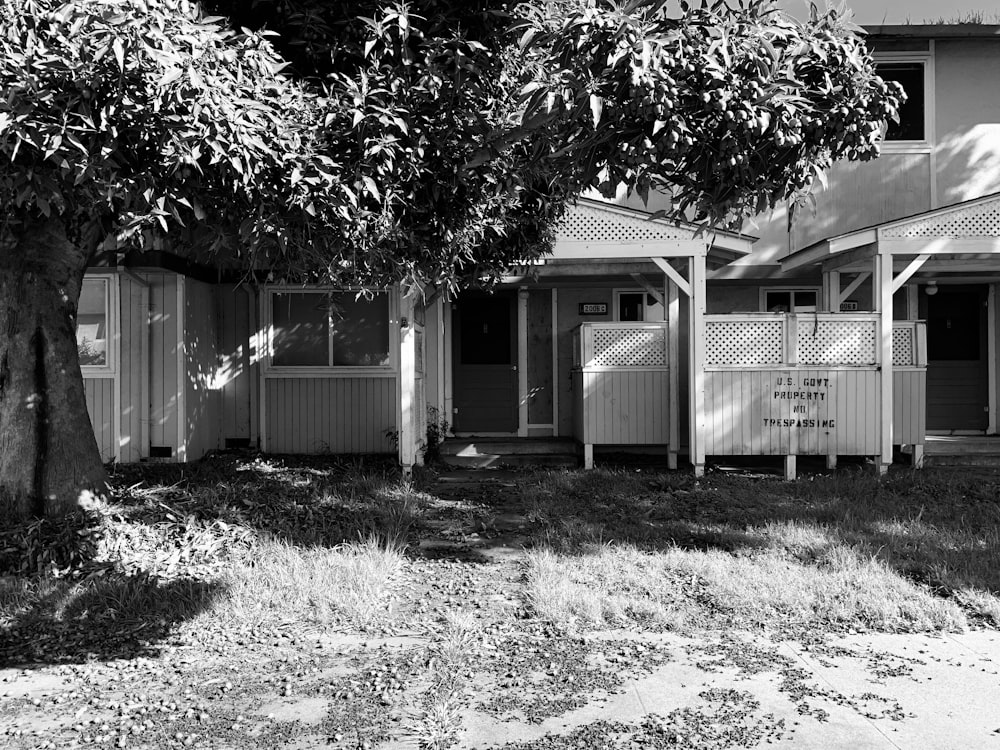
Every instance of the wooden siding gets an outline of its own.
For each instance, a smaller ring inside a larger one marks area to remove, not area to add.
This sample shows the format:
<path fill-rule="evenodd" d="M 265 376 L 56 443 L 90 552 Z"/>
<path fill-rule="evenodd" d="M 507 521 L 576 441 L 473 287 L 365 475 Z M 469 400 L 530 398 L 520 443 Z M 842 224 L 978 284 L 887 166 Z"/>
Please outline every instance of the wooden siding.
<path fill-rule="evenodd" d="M 217 376 L 217 384 L 220 390 L 221 432 L 220 439 L 224 448 L 226 440 L 249 441 L 250 446 L 257 446 L 259 439 L 259 363 L 261 353 L 256 350 L 255 343 L 258 339 L 257 308 L 254 294 L 247 289 L 228 285 L 214 286 L 217 301 L 220 369 Z"/>
<path fill-rule="evenodd" d="M 894 444 L 923 444 L 926 435 L 927 393 L 927 374 L 925 370 L 901 369 L 893 371 L 893 423 L 894 429 L 893 440 Z"/>
<path fill-rule="evenodd" d="M 557 312 L 558 359 L 558 371 L 555 378 L 558 391 L 558 404 L 557 435 L 573 435 L 574 415 L 579 391 L 574 391 L 572 381 L 569 375 L 573 366 L 573 332 L 582 322 L 608 322 L 612 320 L 610 312 L 613 308 L 613 293 L 611 289 L 595 287 L 591 288 L 575 288 L 567 287 L 558 289 Z M 579 303 L 606 303 L 610 313 L 606 316 L 580 316 L 579 311 Z"/>
<path fill-rule="evenodd" d="M 553 419 L 552 324 L 552 311 L 551 290 L 547 289 L 530 290 L 528 297 L 527 324 L 527 374 L 528 424 L 551 424 Z"/>
<path fill-rule="evenodd" d="M 115 445 L 114 422 L 117 416 L 117 411 L 114 400 L 114 377 L 88 378 L 84 377 L 84 388 L 87 407 L 102 460 L 106 462 L 118 459 L 118 452 Z"/>
<path fill-rule="evenodd" d="M 661 368 L 593 371 L 579 370 L 573 372 L 574 393 L 578 394 L 575 412 L 575 437 L 585 444 L 608 445 L 666 445 L 669 440 L 668 404 L 669 370 L 665 366 Z"/>
<path fill-rule="evenodd" d="M 803 211 L 794 223 L 791 234 L 791 251 L 795 251 L 830 236 L 878 224 L 931 209 L 931 167 L 929 154 L 887 154 L 872 162 L 840 162 L 829 171 L 829 188 L 816 193 L 817 212 Z"/>
<path fill-rule="evenodd" d="M 149 370 L 150 374 L 149 397 L 149 444 L 154 446 L 171 448 L 175 458 L 179 447 L 178 352 L 178 334 L 177 287 L 179 276 L 169 272 L 147 272 L 142 275 L 149 285 L 150 305 L 149 346 Z"/>
<path fill-rule="evenodd" d="M 713 455 L 875 455 L 879 449 L 879 373 L 873 369 L 816 369 L 727 370 L 706 372 L 706 454 Z M 789 392 L 823 393 L 822 398 L 802 399 L 774 395 Z M 809 384 L 817 379 L 829 383 L 820 388 Z M 794 412 L 795 407 L 805 408 L 804 412 Z M 806 421 L 810 426 L 799 426 Z"/>
<path fill-rule="evenodd" d="M 210 451 L 221 447 L 221 394 L 215 381 L 220 366 L 217 341 L 216 289 L 210 285 L 190 279 L 183 279 L 184 319 L 183 346 L 185 383 L 184 404 L 185 450 L 181 460 L 197 460 Z"/>
<path fill-rule="evenodd" d="M 441 308 L 437 303 L 432 303 L 425 309 L 425 317 L 426 321 L 424 343 L 425 369 L 425 395 L 428 408 L 433 408 L 438 410 L 439 419 L 445 419 L 450 423 L 450 416 L 444 412 L 442 379 L 443 375 L 443 368 L 441 364 L 443 358 L 441 330 L 444 325 L 441 314 Z"/>
<path fill-rule="evenodd" d="M 119 331 L 121 344 L 119 354 L 118 376 L 120 380 L 120 442 L 118 460 L 126 463 L 137 462 L 148 456 L 149 442 L 149 353 L 148 346 L 149 288 L 126 274 L 118 278 L 120 282 L 120 304 Z"/>
<path fill-rule="evenodd" d="M 393 451 L 393 446 L 386 434 L 387 430 L 396 429 L 396 377 L 301 377 L 286 378 L 270 376 L 265 381 L 266 415 L 266 449 L 273 453 L 381 453 Z"/>

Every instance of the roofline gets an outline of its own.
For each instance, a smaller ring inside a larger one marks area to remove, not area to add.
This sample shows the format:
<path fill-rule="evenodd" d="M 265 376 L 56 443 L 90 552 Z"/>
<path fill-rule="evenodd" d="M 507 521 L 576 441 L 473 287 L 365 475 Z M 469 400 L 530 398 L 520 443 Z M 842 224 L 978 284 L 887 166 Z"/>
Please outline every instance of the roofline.
<path fill-rule="evenodd" d="M 996 24 L 897 24 L 895 25 L 861 25 L 869 37 L 942 38 L 1000 38 L 1000 25 Z"/>
<path fill-rule="evenodd" d="M 880 231 L 905 224 L 918 219 L 946 213 L 962 207 L 968 207 L 1000 199 L 1000 191 L 916 213 L 824 239 L 792 253 L 778 261 L 784 270 L 792 270 L 821 261 L 843 252 L 876 242 Z"/>
<path fill-rule="evenodd" d="M 712 244 L 721 249 L 728 250 L 746 255 L 752 253 L 752 246 L 760 237 L 722 229 L 707 229 L 697 224 L 683 221 L 678 223 L 666 218 L 652 218 L 652 212 L 595 199 L 580 196 L 575 203 L 579 205 L 586 205 L 595 209 L 632 216 L 673 228 L 680 227 L 691 231 L 696 234 L 703 229 L 706 237 L 710 235 L 714 238 Z"/>
<path fill-rule="evenodd" d="M 820 262 L 839 254 L 877 241 L 877 229 L 871 228 L 839 237 L 823 240 L 793 253 L 778 261 L 783 271 L 788 271 L 797 269 Z"/>

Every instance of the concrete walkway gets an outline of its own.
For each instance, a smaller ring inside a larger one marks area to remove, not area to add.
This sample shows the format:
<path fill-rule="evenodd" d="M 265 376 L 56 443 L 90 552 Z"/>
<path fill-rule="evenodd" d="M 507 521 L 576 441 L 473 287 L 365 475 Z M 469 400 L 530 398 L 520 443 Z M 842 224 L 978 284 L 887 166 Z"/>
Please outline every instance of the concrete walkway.
<path fill-rule="evenodd" d="M 646 639 L 657 650 L 670 652 L 670 660 L 650 675 L 626 683 L 621 691 L 606 696 L 596 695 L 587 705 L 541 723 L 502 722 L 471 710 L 464 715 L 460 747 L 583 748 L 678 747 L 701 748 L 762 747 L 828 750 L 871 748 L 926 750 L 1000 748 L 1000 632 L 977 631 L 964 634 L 847 636 L 809 647 L 800 643 L 756 641 L 749 635 L 722 635 L 704 640 L 668 636 Z"/>

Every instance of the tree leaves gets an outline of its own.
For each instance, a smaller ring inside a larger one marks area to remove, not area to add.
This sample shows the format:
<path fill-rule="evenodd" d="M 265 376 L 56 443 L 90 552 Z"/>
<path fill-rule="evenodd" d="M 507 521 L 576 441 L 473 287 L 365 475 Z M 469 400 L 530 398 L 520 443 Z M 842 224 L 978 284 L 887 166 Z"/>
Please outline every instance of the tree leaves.
<path fill-rule="evenodd" d="M 649 187 L 672 194 L 678 207 L 694 206 L 694 216 L 685 216 L 680 207 L 674 217 L 730 224 L 806 190 L 836 158 L 869 159 L 877 155 L 882 123 L 894 117 L 903 92 L 880 81 L 862 41 L 834 9 L 814 16 L 805 24 L 755 3 L 741 3 L 734 9 L 718 3 L 686 8 L 681 18 L 662 15 L 657 3 L 635 2 L 624 13 L 610 5 L 599 4 L 556 17 L 532 14 L 533 43 L 525 50 L 535 77 L 526 87 L 520 137 L 529 137 L 532 125 L 552 134 L 547 157 L 539 159 L 539 170 L 577 173 L 580 183 L 598 188 L 619 185 L 644 193 Z M 558 122 L 533 120 L 543 101 L 560 116 Z M 567 143 L 567 135 L 576 130 L 586 134 Z M 494 133 L 497 142 L 508 142 L 507 133 Z M 594 101 L 602 101 L 600 117 L 595 117 Z"/>
<path fill-rule="evenodd" d="M 210 216 L 216 229 L 230 227 L 235 234 L 244 217 L 276 202 L 277 193 L 260 189 L 282 183 L 285 166 L 278 155 L 297 149 L 303 122 L 296 122 L 310 93 L 273 72 L 284 64 L 260 34 L 236 34 L 201 15 L 194 4 L 169 0 L 149 0 L 141 5 L 125 0 L 64 3 L 58 0 L 0 0 L 0 92 L 0 211 L 22 214 L 62 212 L 69 222 L 110 220 L 120 237 L 137 237 L 136 227 L 156 225 L 163 231 L 194 228 Z"/>

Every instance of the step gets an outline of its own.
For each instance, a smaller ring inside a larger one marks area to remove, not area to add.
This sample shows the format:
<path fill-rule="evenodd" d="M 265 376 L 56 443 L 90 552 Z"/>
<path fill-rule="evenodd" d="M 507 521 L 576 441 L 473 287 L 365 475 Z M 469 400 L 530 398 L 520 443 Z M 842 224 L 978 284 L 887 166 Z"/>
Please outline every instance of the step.
<path fill-rule="evenodd" d="M 465 455 L 448 455 L 442 453 L 441 458 L 442 462 L 450 466 L 466 468 L 534 467 L 578 467 L 581 459 L 575 454 L 559 453 L 527 454 L 472 453 Z"/>
<path fill-rule="evenodd" d="M 924 455 L 924 467 L 1000 467 L 1000 453 L 989 453 L 970 454 L 942 454 Z"/>
<path fill-rule="evenodd" d="M 1000 441 L 996 438 L 953 436 L 928 436 L 925 443 L 925 456 L 1000 455 Z"/>
<path fill-rule="evenodd" d="M 439 446 L 441 456 L 473 456 L 481 454 L 518 455 L 575 454 L 578 448 L 575 441 L 568 439 L 535 438 L 514 439 L 510 438 L 472 437 L 453 437 L 447 439 Z"/>

